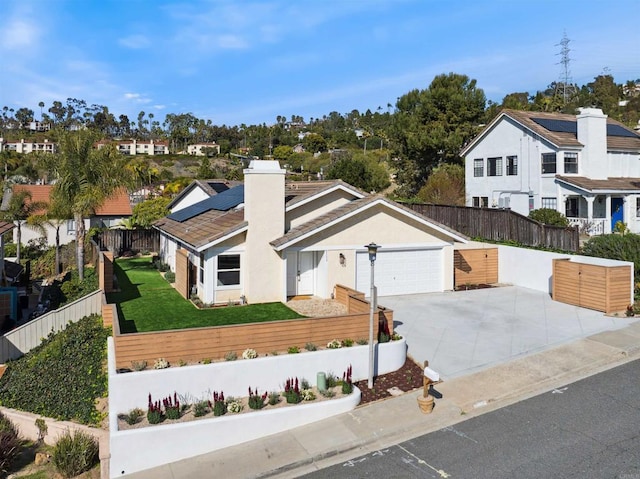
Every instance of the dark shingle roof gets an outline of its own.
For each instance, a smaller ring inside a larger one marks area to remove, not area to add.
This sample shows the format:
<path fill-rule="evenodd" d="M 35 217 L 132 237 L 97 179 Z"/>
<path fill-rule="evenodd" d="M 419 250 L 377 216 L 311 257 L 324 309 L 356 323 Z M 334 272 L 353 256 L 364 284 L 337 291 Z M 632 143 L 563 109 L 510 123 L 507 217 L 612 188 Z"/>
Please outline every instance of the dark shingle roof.
<path fill-rule="evenodd" d="M 568 177 L 556 175 L 556 178 L 561 181 L 571 184 L 588 191 L 610 190 L 636 191 L 640 192 L 640 178 L 630 178 L 614 177 L 601 180 L 596 180 L 585 177 Z"/>
<path fill-rule="evenodd" d="M 156 221 L 153 226 L 169 235 L 174 237 L 196 248 L 198 248 L 237 231 L 243 228 L 247 223 L 244 219 L 244 209 L 228 211 L 209 210 L 199 215 L 182 222 L 176 221 L 166 217 Z"/>

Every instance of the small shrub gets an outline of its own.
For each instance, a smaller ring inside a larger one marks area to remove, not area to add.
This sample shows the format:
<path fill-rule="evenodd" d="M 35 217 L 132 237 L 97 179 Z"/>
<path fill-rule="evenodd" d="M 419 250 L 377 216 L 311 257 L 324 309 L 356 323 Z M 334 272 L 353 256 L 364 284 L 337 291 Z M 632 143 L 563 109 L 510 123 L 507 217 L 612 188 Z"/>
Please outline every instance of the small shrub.
<path fill-rule="evenodd" d="M 336 339 L 335 339 L 327 343 L 327 348 L 330 349 L 337 349 L 342 347 L 342 345 L 340 341 Z"/>
<path fill-rule="evenodd" d="M 181 358 L 178 362 L 179 367 L 183 367 L 187 365 L 186 361 L 185 361 L 182 359 Z"/>
<path fill-rule="evenodd" d="M 327 389 L 328 390 L 320 391 L 320 392 L 324 397 L 329 398 L 335 397 L 336 394 L 335 391 Z"/>
<path fill-rule="evenodd" d="M 224 393 L 221 391 L 220 393 L 216 392 L 213 393 L 213 410 L 214 416 L 220 416 L 224 415 L 227 411 L 227 404 L 225 401 Z"/>
<path fill-rule="evenodd" d="M 531 210 L 528 216 L 532 219 L 541 223 L 554 226 L 558 226 L 565 227 L 569 226 L 569 222 L 567 218 L 561 213 L 554 209 L 548 208 L 539 208 L 541 209 Z"/>
<path fill-rule="evenodd" d="M 342 393 L 345 394 L 349 394 L 353 391 L 352 376 L 352 367 L 351 364 L 343 374 L 342 387 Z"/>
<path fill-rule="evenodd" d="M 303 389 L 301 392 L 301 399 L 304 401 L 311 401 L 316 399 L 316 397 L 314 393 L 311 389 Z"/>
<path fill-rule="evenodd" d="M 173 400 L 170 395 L 162 400 L 165 412 L 166 419 L 176 420 L 181 417 L 181 410 L 180 403 L 177 396 L 177 392 L 174 392 Z"/>
<path fill-rule="evenodd" d="M 127 424 L 132 425 L 136 424 L 141 419 L 144 414 L 142 410 L 138 408 L 134 408 L 125 415 L 124 414 L 124 419 Z"/>
<path fill-rule="evenodd" d="M 210 410 L 210 405 L 209 401 L 199 401 L 194 404 L 193 408 L 194 416 L 196 417 L 200 417 L 206 415 Z"/>
<path fill-rule="evenodd" d="M 292 404 L 296 404 L 300 402 L 302 398 L 301 398 L 298 378 L 292 379 L 294 378 L 288 378 L 285 383 L 284 393 L 287 403 Z"/>
<path fill-rule="evenodd" d="M 154 369 L 164 369 L 169 367 L 170 366 L 167 360 L 163 358 L 158 358 L 154 363 Z"/>
<path fill-rule="evenodd" d="M 43 443 L 48 431 L 48 427 L 46 422 L 43 418 L 39 418 L 35 420 L 35 424 L 38 429 L 38 440 L 37 438 L 38 443 Z"/>
<path fill-rule="evenodd" d="M 132 361 L 132 370 L 137 371 L 141 371 L 146 369 L 148 365 L 148 363 L 147 362 L 143 360 L 144 361 Z"/>
<path fill-rule="evenodd" d="M 292 346 L 288 348 L 288 354 L 295 354 L 300 353 L 300 350 L 298 346 Z"/>
<path fill-rule="evenodd" d="M 164 276 L 166 281 L 170 283 L 174 283 L 175 281 L 175 273 L 171 271 L 167 271 Z"/>
<path fill-rule="evenodd" d="M 99 457 L 99 450 L 98 443 L 94 437 L 81 431 L 77 431 L 73 434 L 67 430 L 59 439 L 53 448 L 52 461 L 58 472 L 62 475 L 67 478 L 75 477 L 89 470 L 98 463 Z"/>
<path fill-rule="evenodd" d="M 209 358 L 207 358 L 202 360 L 202 363 L 206 365 L 207 364 L 211 364 L 212 362 L 213 361 Z"/>
<path fill-rule="evenodd" d="M 5 431 L 0 431 L 0 474 L 1 477 L 6 477 L 2 474 L 7 473 L 10 468 L 19 454 L 21 442 L 17 436 Z"/>
<path fill-rule="evenodd" d="M 359 345 L 366 345 L 368 344 L 368 340 L 363 338 L 360 338 L 355 342 Z"/>
<path fill-rule="evenodd" d="M 342 340 L 342 346 L 345 347 L 352 347 L 354 343 L 355 342 L 351 339 L 347 338 Z"/>
<path fill-rule="evenodd" d="M 234 351 L 229 351 L 225 356 L 225 360 L 228 361 L 233 361 L 237 360 L 237 353 Z"/>
<path fill-rule="evenodd" d="M 279 352 L 277 351 L 272 351 L 271 354 L 273 356 L 278 356 L 279 354 Z"/>
<path fill-rule="evenodd" d="M 378 342 L 381 343 L 385 343 L 390 341 L 390 336 L 383 332 L 380 332 L 378 336 Z"/>
<path fill-rule="evenodd" d="M 402 339 L 402 336 L 395 332 L 394 332 L 391 337 L 391 340 L 396 341 L 397 341 Z"/>
<path fill-rule="evenodd" d="M 280 401 L 280 395 L 279 393 L 274 391 L 274 392 L 269 393 L 268 401 L 269 405 L 273 405 L 271 406 L 278 404 Z"/>
<path fill-rule="evenodd" d="M 315 351 L 317 350 L 317 346 L 315 344 L 308 342 L 307 344 L 306 342 L 305 349 L 308 351 Z"/>
<path fill-rule="evenodd" d="M 227 402 L 227 410 L 231 413 L 239 413 L 243 410 L 243 406 L 241 402 L 238 400 L 231 400 Z"/>
<path fill-rule="evenodd" d="M 262 395 L 259 394 L 257 388 L 254 392 L 249 386 L 249 393 L 248 404 L 251 409 L 258 410 L 263 408 L 265 404 L 265 401 L 267 397 L 267 391 Z"/>
<path fill-rule="evenodd" d="M 336 375 L 332 372 L 327 372 L 326 375 L 326 383 L 327 389 L 337 386 L 338 383 Z"/>
<path fill-rule="evenodd" d="M 150 424 L 158 424 L 163 421 L 164 415 L 162 409 L 161 402 L 159 401 L 153 402 L 152 399 L 151 394 L 149 394 L 148 401 L 147 419 Z"/>
<path fill-rule="evenodd" d="M 633 317 L 635 314 L 634 305 L 632 304 L 628 306 L 627 307 L 625 313 L 626 316 L 629 317 Z"/>
<path fill-rule="evenodd" d="M 243 359 L 253 359 L 257 357 L 258 356 L 257 352 L 254 349 L 248 348 L 247 349 L 243 351 L 242 356 Z"/>

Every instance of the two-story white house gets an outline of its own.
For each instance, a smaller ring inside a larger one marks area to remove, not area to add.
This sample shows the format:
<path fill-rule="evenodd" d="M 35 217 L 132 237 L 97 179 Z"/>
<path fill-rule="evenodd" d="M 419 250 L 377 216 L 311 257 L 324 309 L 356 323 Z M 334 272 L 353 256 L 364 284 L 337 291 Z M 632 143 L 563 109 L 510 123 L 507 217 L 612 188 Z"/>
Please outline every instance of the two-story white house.
<path fill-rule="evenodd" d="M 640 134 L 603 114 L 600 109 L 582 107 L 577 115 L 526 111 L 503 110 L 461 153 L 465 160 L 466 205 L 480 207 L 508 208 L 527 216 L 532 209 L 547 208 L 554 209 L 565 215 L 572 225 L 576 225 L 589 234 L 610 233 L 620 220 L 633 232 L 640 233 Z"/>

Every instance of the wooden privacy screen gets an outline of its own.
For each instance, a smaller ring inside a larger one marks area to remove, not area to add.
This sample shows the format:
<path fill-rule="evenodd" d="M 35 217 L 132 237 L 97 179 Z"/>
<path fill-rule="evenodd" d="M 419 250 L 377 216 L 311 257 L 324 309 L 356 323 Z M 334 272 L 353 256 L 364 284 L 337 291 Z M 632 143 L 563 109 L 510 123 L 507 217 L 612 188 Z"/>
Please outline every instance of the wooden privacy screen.
<path fill-rule="evenodd" d="M 486 249 L 463 249 L 454 251 L 454 281 L 455 287 L 463 286 L 467 284 L 490 284 L 498 282 L 498 248 L 488 248 Z"/>
<path fill-rule="evenodd" d="M 633 302 L 632 293 L 632 283 L 631 266 L 605 266 L 573 262 L 566 259 L 553 259 L 552 296 L 554 300 L 607 313 L 624 311 L 628 305 Z"/>

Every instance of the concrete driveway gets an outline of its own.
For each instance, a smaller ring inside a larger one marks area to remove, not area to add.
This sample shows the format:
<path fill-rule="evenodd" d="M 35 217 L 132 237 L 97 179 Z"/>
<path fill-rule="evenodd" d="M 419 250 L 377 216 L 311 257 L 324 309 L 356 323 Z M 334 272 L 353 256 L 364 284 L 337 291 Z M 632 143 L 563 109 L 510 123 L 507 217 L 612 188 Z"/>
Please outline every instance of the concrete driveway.
<path fill-rule="evenodd" d="M 603 313 L 553 301 L 547 293 L 514 286 L 505 286 L 496 288 L 415 295 L 379 297 L 378 303 L 393 310 L 395 330 L 407 340 L 408 354 L 421 364 L 428 359 L 431 367 L 440 373 L 443 378 L 451 378 L 464 375 L 504 362 L 600 332 L 622 328 L 634 322 L 637 318 L 605 316 Z"/>

